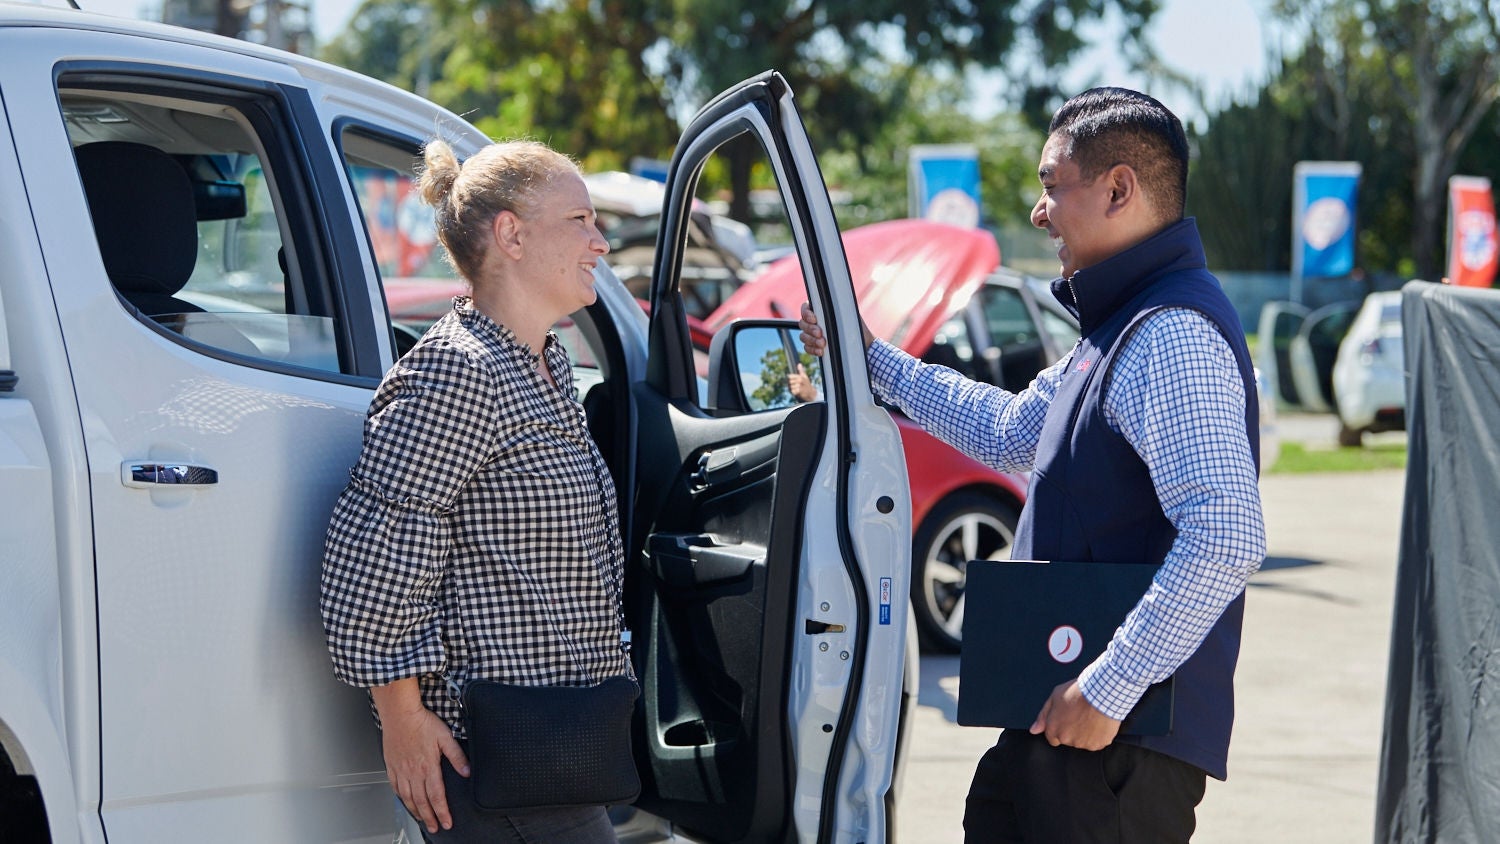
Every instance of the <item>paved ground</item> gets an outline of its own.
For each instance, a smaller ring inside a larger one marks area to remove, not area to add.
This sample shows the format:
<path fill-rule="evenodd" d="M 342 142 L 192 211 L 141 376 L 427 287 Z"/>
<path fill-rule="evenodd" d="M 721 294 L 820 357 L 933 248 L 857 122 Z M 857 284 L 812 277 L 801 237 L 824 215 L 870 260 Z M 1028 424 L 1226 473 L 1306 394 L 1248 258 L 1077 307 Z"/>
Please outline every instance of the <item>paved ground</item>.
<path fill-rule="evenodd" d="M 1197 841 L 1224 844 L 1368 842 L 1372 840 L 1391 609 L 1404 478 L 1400 471 L 1318 475 L 1268 475 L 1261 484 L 1270 547 L 1267 563 L 1251 581 L 1238 683 L 1238 714 L 1228 782 L 1211 781 L 1199 814 Z M 933 844 L 962 841 L 963 800 L 975 761 L 992 742 L 996 732 L 954 725 L 958 658 L 928 655 L 922 659 L 920 702 L 897 811 L 897 841 Z M 1293 417 L 1283 421 L 1283 435 L 1311 443 L 1337 434 L 1331 417 Z"/>

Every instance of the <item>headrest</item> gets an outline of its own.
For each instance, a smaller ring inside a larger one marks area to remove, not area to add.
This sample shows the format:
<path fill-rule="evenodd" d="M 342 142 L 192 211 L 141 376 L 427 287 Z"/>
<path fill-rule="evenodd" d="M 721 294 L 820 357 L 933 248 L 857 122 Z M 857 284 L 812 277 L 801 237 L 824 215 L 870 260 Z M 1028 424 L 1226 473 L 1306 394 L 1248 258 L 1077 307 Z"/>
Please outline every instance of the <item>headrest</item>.
<path fill-rule="evenodd" d="M 103 260 L 111 281 L 120 292 L 172 296 L 188 282 L 196 262 L 197 230 L 193 189 L 182 165 L 157 148 L 129 142 L 96 142 L 74 149 Z"/>

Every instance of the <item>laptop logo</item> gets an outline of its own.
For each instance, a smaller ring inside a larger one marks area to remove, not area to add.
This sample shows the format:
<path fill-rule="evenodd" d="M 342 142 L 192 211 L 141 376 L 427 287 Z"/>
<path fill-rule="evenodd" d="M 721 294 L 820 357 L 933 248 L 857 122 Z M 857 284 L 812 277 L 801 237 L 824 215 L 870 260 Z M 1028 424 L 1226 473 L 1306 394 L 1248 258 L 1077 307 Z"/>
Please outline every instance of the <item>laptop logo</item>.
<path fill-rule="evenodd" d="M 1077 629 L 1069 625 L 1064 625 L 1055 629 L 1050 635 L 1048 645 L 1049 653 L 1056 662 L 1063 664 L 1071 663 L 1081 655 L 1083 646 L 1081 635 Z"/>

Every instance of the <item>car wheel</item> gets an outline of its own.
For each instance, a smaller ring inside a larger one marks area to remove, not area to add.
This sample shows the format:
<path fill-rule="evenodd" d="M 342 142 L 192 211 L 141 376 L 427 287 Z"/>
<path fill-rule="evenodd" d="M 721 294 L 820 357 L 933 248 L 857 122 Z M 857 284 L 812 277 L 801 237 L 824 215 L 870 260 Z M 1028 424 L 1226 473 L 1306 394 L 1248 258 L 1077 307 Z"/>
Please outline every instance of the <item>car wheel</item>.
<path fill-rule="evenodd" d="M 912 604 L 922 642 L 930 649 L 955 653 L 961 646 L 967 562 L 974 559 L 1009 560 L 1018 520 L 1017 512 L 1011 505 L 991 497 L 975 493 L 957 493 L 939 502 L 925 518 L 915 535 L 913 551 Z"/>
<path fill-rule="evenodd" d="M 1342 447 L 1360 447 L 1362 444 L 1362 431 L 1341 423 L 1337 438 L 1338 444 Z"/>

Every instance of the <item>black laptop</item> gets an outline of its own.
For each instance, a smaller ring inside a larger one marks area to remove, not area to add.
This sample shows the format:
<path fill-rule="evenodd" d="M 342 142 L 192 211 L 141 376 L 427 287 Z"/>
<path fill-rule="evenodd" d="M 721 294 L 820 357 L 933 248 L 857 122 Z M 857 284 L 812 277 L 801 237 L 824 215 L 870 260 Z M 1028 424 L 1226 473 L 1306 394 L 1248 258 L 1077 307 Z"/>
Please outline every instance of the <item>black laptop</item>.
<path fill-rule="evenodd" d="M 1159 565 L 1147 564 L 1010 561 L 972 561 L 967 564 L 957 720 L 960 725 L 1028 729 L 1055 687 L 1078 676 L 1106 647 L 1118 627 L 1148 589 Z M 1173 710 L 1173 679 L 1151 686 L 1121 726 L 1121 734 L 1164 735 L 1171 731 Z"/>

